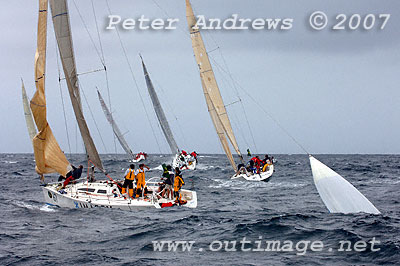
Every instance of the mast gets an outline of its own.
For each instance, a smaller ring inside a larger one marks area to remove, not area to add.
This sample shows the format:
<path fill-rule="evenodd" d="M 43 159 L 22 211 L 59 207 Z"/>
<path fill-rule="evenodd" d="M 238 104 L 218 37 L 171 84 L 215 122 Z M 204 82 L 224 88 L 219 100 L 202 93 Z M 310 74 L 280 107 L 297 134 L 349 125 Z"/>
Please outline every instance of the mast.
<path fill-rule="evenodd" d="M 100 103 L 102 107 L 104 113 L 108 121 L 112 127 L 114 133 L 120 144 L 126 153 L 133 159 L 135 159 L 135 156 L 129 146 L 120 130 L 115 121 L 111 113 L 105 103 L 104 100 L 99 91 L 97 91 Z"/>
<path fill-rule="evenodd" d="M 189 0 L 186 0 L 186 14 L 194 53 L 199 69 L 202 82 L 203 91 L 205 96 L 209 112 L 224 150 L 234 169 L 236 172 L 236 166 L 226 140 L 226 136 L 228 138 L 236 152 L 241 158 L 241 154 L 225 107 L 223 101 L 211 64 L 199 29 L 195 27 L 196 23 L 196 20 Z"/>
<path fill-rule="evenodd" d="M 25 118 L 30 139 L 32 141 L 35 136 L 37 133 L 37 132 L 33 119 L 31 110 L 29 105 L 29 101 L 27 96 L 23 81 L 22 82 L 22 99 L 23 103 L 24 113 Z"/>
<path fill-rule="evenodd" d="M 156 92 L 153 85 L 142 57 L 140 56 L 141 58 L 144 74 L 149 94 L 153 104 L 154 109 L 162 130 L 165 137 L 171 150 L 171 154 L 175 154 L 179 152 L 179 149 L 177 145 L 173 135 L 166 117 Z"/>
<path fill-rule="evenodd" d="M 51 6 L 53 24 L 59 50 L 64 73 L 71 101 L 75 115 L 79 128 L 85 147 L 88 158 L 97 168 L 103 170 L 102 163 L 90 133 L 85 119 L 83 113 L 78 82 L 72 39 L 69 17 L 68 8 L 66 0 L 50 0 L 50 8 Z"/>
<path fill-rule="evenodd" d="M 30 108 L 32 112 L 38 131 L 32 141 L 33 143 L 34 153 L 36 164 L 36 172 L 41 175 L 51 173 L 57 172 L 62 175 L 65 176 L 70 169 L 70 165 L 64 154 L 58 144 L 51 130 L 47 121 L 47 116 L 45 92 L 45 79 L 46 57 L 47 29 L 47 20 L 48 0 L 39 0 L 39 14 L 38 23 L 37 44 L 37 48 L 35 56 L 35 79 L 36 91 L 30 103 Z"/>

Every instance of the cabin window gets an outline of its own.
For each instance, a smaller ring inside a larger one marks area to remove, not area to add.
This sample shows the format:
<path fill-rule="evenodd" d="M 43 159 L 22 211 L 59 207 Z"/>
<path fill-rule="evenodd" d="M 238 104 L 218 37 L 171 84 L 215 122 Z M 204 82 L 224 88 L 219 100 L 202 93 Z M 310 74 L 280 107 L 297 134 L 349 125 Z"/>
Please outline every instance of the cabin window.
<path fill-rule="evenodd" d="M 100 188 L 97 192 L 97 193 L 106 194 L 106 190 L 101 190 Z"/>
<path fill-rule="evenodd" d="M 92 194 L 95 190 L 96 189 L 90 188 L 79 188 L 78 191 L 87 192 L 91 192 Z"/>

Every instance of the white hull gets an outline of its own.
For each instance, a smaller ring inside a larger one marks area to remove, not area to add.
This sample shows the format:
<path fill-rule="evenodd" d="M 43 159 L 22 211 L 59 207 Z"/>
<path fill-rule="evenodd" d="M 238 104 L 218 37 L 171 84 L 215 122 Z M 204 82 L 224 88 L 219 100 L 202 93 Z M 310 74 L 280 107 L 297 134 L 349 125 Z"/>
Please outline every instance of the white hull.
<path fill-rule="evenodd" d="M 94 208 L 98 207 L 107 208 L 112 208 L 126 210 L 136 210 L 152 208 L 158 208 L 176 206 L 175 201 L 163 198 L 159 199 L 156 195 L 156 192 L 151 192 L 157 190 L 159 186 L 148 186 L 149 192 L 145 198 L 136 199 L 132 199 L 126 196 L 121 195 L 117 187 L 117 185 L 110 181 L 98 181 L 90 183 L 85 182 L 69 185 L 64 189 L 58 191 L 57 189 L 60 185 L 60 183 L 51 183 L 43 187 L 43 192 L 46 203 L 50 205 L 66 208 Z M 197 208 L 197 193 L 193 191 L 181 189 L 182 199 L 188 202 L 182 206 L 190 208 Z"/>
<path fill-rule="evenodd" d="M 268 170 L 259 174 L 251 174 L 251 173 L 236 175 L 232 176 L 231 179 L 238 179 L 243 178 L 248 181 L 263 181 L 268 182 L 272 175 L 274 171 L 274 165 L 270 165 Z"/>
<path fill-rule="evenodd" d="M 140 155 L 137 159 L 133 159 L 132 162 L 135 163 L 139 162 L 146 159 L 147 158 L 143 155 Z"/>
<path fill-rule="evenodd" d="M 177 154 L 174 158 L 172 163 L 172 167 L 175 169 L 177 167 L 178 167 L 182 170 L 195 170 L 196 168 L 197 162 L 195 158 L 194 158 L 190 155 L 183 156 L 183 155 L 179 155 Z M 185 160 L 183 161 L 180 160 L 180 156 L 182 156 L 184 157 Z"/>

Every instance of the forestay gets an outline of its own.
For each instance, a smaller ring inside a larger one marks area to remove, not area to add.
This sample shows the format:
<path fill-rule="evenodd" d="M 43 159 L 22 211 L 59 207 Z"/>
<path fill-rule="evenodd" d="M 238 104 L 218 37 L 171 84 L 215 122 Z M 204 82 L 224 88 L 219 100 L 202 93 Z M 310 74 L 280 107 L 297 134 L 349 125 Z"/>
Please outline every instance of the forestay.
<path fill-rule="evenodd" d="M 98 93 L 99 100 L 102 107 L 104 113 L 108 121 L 112 127 L 114 133 L 120 144 L 126 153 L 133 159 L 135 159 L 135 156 L 129 146 L 120 130 L 115 121 L 113 118 L 112 114 L 109 110 L 104 101 L 99 91 L 97 91 Z"/>
<path fill-rule="evenodd" d="M 161 105 L 158 97 L 151 80 L 146 67 L 142 58 L 142 64 L 145 77 L 146 83 L 151 100 L 158 120 L 164 135 L 170 147 L 172 154 L 176 154 L 180 151 L 177 145 L 166 117 L 163 109 Z"/>
<path fill-rule="evenodd" d="M 103 169 L 103 167 L 98 153 L 90 133 L 85 119 L 83 113 L 81 101 L 75 60 L 71 32 L 67 3 L 66 0 L 50 0 L 50 5 L 52 13 L 53 24 L 58 46 L 64 73 L 72 105 L 79 128 L 86 150 L 89 159 L 94 165 L 100 169 Z"/>
<path fill-rule="evenodd" d="M 330 212 L 335 213 L 353 213 L 362 212 L 376 214 L 380 214 L 379 210 L 361 193 L 350 183 L 337 173 L 316 159 L 312 156 L 309 156 L 310 162 L 315 185 L 322 200 Z"/>
<path fill-rule="evenodd" d="M 47 20 L 48 0 L 39 0 L 39 7 L 38 29 L 37 40 L 37 48 L 35 56 L 35 77 L 36 91 L 30 103 L 30 107 L 37 127 L 38 132 L 33 139 L 34 154 L 36 163 L 36 170 L 40 175 L 57 172 L 65 176 L 70 169 L 70 165 L 64 154 L 61 150 L 51 130 L 47 121 L 45 90 L 45 79 L 46 57 L 47 29 Z"/>

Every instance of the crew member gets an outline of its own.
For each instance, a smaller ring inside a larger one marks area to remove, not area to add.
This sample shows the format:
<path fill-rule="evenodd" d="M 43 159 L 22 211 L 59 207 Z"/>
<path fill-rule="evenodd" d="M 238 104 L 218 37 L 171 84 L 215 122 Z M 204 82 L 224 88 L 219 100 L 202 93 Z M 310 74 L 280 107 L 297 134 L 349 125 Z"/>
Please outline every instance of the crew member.
<path fill-rule="evenodd" d="M 176 201 L 181 202 L 181 198 L 180 191 L 182 187 L 184 184 L 184 180 L 183 180 L 181 172 L 179 168 L 175 168 L 175 172 L 174 189 L 174 195 L 176 199 Z"/>
<path fill-rule="evenodd" d="M 73 169 L 73 170 L 67 173 L 66 177 L 67 177 L 63 184 L 63 189 L 72 181 L 77 180 L 81 177 L 83 169 L 83 165 L 79 165 L 79 166 L 77 169 L 75 166 L 71 165 Z"/>
<path fill-rule="evenodd" d="M 124 184 L 123 182 L 121 194 L 125 194 L 126 192 L 126 188 L 129 187 L 129 195 L 132 199 L 133 197 L 134 192 L 133 187 L 133 183 L 135 179 L 135 165 L 133 164 L 131 164 L 129 168 L 126 170 L 125 174 L 124 178 L 125 176 Z"/>
<path fill-rule="evenodd" d="M 141 164 L 140 163 L 139 168 L 136 173 L 136 198 L 140 197 L 144 191 L 143 191 L 145 188 L 145 173 L 147 168 L 148 171 L 150 168 L 144 164 Z M 144 167 L 146 168 L 145 170 Z"/>

